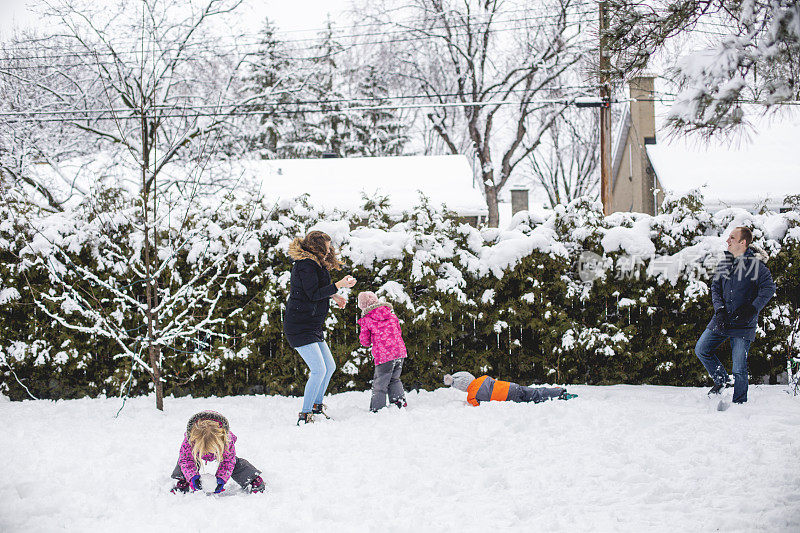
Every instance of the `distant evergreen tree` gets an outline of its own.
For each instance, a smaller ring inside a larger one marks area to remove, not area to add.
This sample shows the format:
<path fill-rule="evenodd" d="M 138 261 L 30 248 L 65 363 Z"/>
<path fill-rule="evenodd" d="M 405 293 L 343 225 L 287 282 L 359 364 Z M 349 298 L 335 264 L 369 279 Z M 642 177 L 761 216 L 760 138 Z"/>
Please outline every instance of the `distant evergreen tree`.
<path fill-rule="evenodd" d="M 343 77 L 338 65 L 338 56 L 345 49 L 335 40 L 332 22 L 328 20 L 326 27 L 320 35 L 320 39 L 313 49 L 310 61 L 310 72 L 305 76 L 301 100 L 305 102 L 299 108 L 299 113 L 293 118 L 294 126 L 289 134 L 283 156 L 293 158 L 318 158 L 328 153 L 343 157 L 356 153 L 351 139 L 352 133 L 352 124 L 345 109 L 348 105 L 341 89 Z"/>
<path fill-rule="evenodd" d="M 263 112 L 249 122 L 249 131 L 245 134 L 247 149 L 266 159 L 280 157 L 282 149 L 283 137 L 290 123 L 290 117 L 280 113 L 288 109 L 294 98 L 292 90 L 299 85 L 299 81 L 291 68 L 286 45 L 276 38 L 276 27 L 268 18 L 260 32 L 258 48 L 244 81 L 244 90 L 246 95 L 259 96 L 247 110 Z"/>
<path fill-rule="evenodd" d="M 353 117 L 354 140 L 363 155 L 373 156 L 401 155 L 408 139 L 406 132 L 406 127 L 398 117 L 396 110 L 386 109 L 369 109 L 360 112 L 357 116 Z M 385 105 L 389 102 L 389 90 L 385 81 L 381 76 L 379 70 L 373 65 L 369 65 L 364 68 L 364 74 L 358 85 L 358 96 L 363 99 L 364 106 L 377 107 Z"/>

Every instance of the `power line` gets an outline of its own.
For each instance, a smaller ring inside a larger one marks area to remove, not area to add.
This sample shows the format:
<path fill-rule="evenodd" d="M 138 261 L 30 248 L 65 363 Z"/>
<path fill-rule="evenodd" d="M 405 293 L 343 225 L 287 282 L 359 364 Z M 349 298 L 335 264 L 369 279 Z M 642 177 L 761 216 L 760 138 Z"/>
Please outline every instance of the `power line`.
<path fill-rule="evenodd" d="M 509 100 L 456 102 L 429 102 L 412 104 L 365 106 L 352 106 L 334 109 L 321 108 L 311 109 L 276 110 L 262 111 L 258 110 L 248 111 L 209 111 L 193 113 L 160 113 L 157 118 L 192 118 L 228 116 L 232 117 L 266 115 L 276 116 L 312 113 L 329 113 L 333 112 L 346 114 L 351 112 L 377 110 L 422 109 L 429 108 L 472 108 L 492 106 L 519 105 L 534 105 L 557 104 L 569 106 L 579 106 L 573 99 L 555 99 Z M 30 122 L 45 123 L 51 122 L 104 121 L 140 120 L 141 115 L 129 116 L 106 116 L 82 114 L 82 116 L 54 118 L 28 117 L 12 118 L 3 122 L 10 123 Z M 800 105 L 800 100 L 777 102 L 770 102 L 754 100 L 736 100 L 737 104 L 762 105 Z M 643 101 L 669 103 L 674 102 L 676 98 L 659 98 L 643 99 L 619 99 L 608 102 L 613 105 L 629 103 L 635 101 Z"/>
<path fill-rule="evenodd" d="M 426 22 L 441 20 L 441 17 L 435 14 L 423 17 L 411 18 L 400 21 L 381 21 L 375 20 L 368 22 L 351 24 L 340 30 L 351 30 L 355 28 L 372 28 L 384 26 L 391 26 L 412 25 L 416 22 Z M 475 19 L 501 16 L 510 14 L 523 13 L 529 14 L 535 10 L 527 8 L 504 10 L 497 12 L 471 13 L 470 14 L 450 11 L 451 19 Z M 290 30 L 275 30 L 274 35 L 294 33 L 320 33 L 329 31 L 328 27 L 316 28 Z M 587 2 L 573 2 L 568 5 L 566 9 L 576 8 L 597 7 L 597 1 L 589 1 Z M 553 15 L 548 13 L 540 15 L 531 15 L 520 20 L 551 19 Z M 239 37 L 249 37 L 258 38 L 262 36 L 261 32 L 239 34 Z M 138 44 L 140 39 L 131 37 L 130 39 L 118 39 L 117 43 L 123 43 L 127 41 L 133 44 Z M 281 39 L 282 42 L 304 41 L 315 40 L 315 38 L 302 38 L 298 39 Z M 370 34 L 353 34 L 349 35 L 337 36 L 337 38 L 350 38 Z M 339 27 L 331 26 L 330 31 L 340 31 Z M 469 24 L 462 24 L 463 27 L 469 27 Z M 505 22 L 501 20 L 492 23 Z M 588 11 L 584 13 L 591 13 L 595 11 Z M 577 14 L 570 11 L 569 14 Z"/>
<path fill-rule="evenodd" d="M 199 49 L 204 51 L 213 52 L 223 49 L 232 49 L 264 46 L 263 35 L 257 34 L 242 34 L 262 39 L 254 42 L 219 44 L 209 46 L 207 42 L 199 42 L 187 43 L 183 46 L 175 48 L 161 48 L 155 51 L 161 53 L 183 51 L 189 49 Z M 563 25 L 568 27 L 580 24 L 582 21 L 565 22 L 552 21 L 553 16 L 529 17 L 492 21 L 493 27 L 483 31 L 490 33 L 518 30 L 528 28 L 524 26 L 505 28 L 495 26 L 506 24 L 536 20 L 549 20 L 549 22 L 534 25 L 533 28 L 557 27 Z M 87 56 L 141 55 L 141 51 L 87 51 L 74 51 L 68 54 L 51 54 L 43 56 L 25 56 L 4 58 L 0 57 L 0 61 L 6 61 L 24 59 L 48 59 Z M 364 37 L 382 37 L 387 35 L 415 33 L 449 29 L 468 28 L 474 28 L 469 24 L 452 24 L 447 27 L 417 28 L 400 29 L 386 32 L 373 32 L 340 36 L 330 36 L 334 41 L 344 39 Z M 441 38 L 441 35 L 421 35 L 423 36 L 407 37 L 400 39 L 384 39 L 372 41 L 347 43 L 352 46 L 360 46 L 373 44 L 392 43 Z M 321 38 L 306 38 L 290 40 L 276 40 L 277 44 L 290 44 L 303 42 L 320 42 Z M 134 46 L 158 44 L 159 41 L 138 39 L 130 42 L 129 46 Z M 14 50 L 41 50 L 42 47 L 24 47 L 16 46 Z M 593 11 L 568 13 L 577 16 L 593 13 Z M 314 49 L 316 47 L 298 48 L 299 51 Z M 458 36 L 467 36 L 469 32 L 454 34 Z M 125 41 L 117 41 L 110 46 L 123 46 L 116 43 Z"/>
<path fill-rule="evenodd" d="M 0 61 L 11 61 L 37 59 L 51 60 L 61 58 L 91 57 L 121 55 L 141 55 L 141 51 L 76 51 L 68 54 L 51 54 L 42 56 L 0 57 Z M 236 49 L 258 47 L 264 44 L 262 40 L 254 42 L 219 44 L 211 46 L 204 42 L 187 43 L 183 48 L 161 48 L 156 51 L 162 54 L 166 52 L 193 49 L 209 52 L 217 52 L 222 49 Z M 387 35 L 414 33 L 446 29 L 443 27 L 431 28 L 407 28 L 391 31 L 359 33 L 344 35 L 331 35 L 336 40 L 364 37 L 383 37 Z M 396 39 L 384 39 L 373 41 L 348 43 L 352 46 L 361 46 L 377 44 L 389 44 L 441 38 L 437 35 L 425 35 Z M 541 15 L 502 20 L 494 20 L 491 24 L 496 25 L 536 20 L 552 19 L 554 15 Z M 584 21 L 560 22 L 555 21 L 536 25 L 537 28 L 556 27 L 563 25 L 567 27 L 578 25 Z M 362 25 L 353 25 L 350 27 L 400 26 L 401 23 L 391 22 L 376 22 Z M 695 29 L 686 31 L 721 37 L 732 33 Z M 277 40 L 281 44 L 288 44 L 306 42 L 319 42 L 319 38 Z M 470 18 L 488 17 L 497 13 L 478 13 L 474 14 L 459 14 L 459 18 Z M 487 30 L 491 33 L 524 29 L 524 26 L 509 28 L 494 28 Z M 731 26 L 722 22 L 698 21 L 699 25 L 708 24 L 728 28 Z M 592 15 L 595 11 L 567 12 L 567 16 Z M 242 34 L 238 37 L 263 39 L 263 35 L 258 33 Z M 153 40 L 145 41 L 138 39 L 130 42 L 137 45 L 156 44 Z M 32 66 L 4 67 L 10 70 L 24 70 L 40 67 Z M 448 28 L 473 28 L 471 24 L 450 24 Z M 573 7 L 584 7 L 597 5 L 593 2 L 573 4 Z M 15 50 L 41 50 L 41 47 L 22 47 L 16 46 Z M 283 57 L 287 60 L 307 60 L 316 58 L 298 57 Z M 501 14 L 524 12 L 528 14 L 529 10 L 507 10 Z M 296 51 L 308 51 L 314 47 L 298 48 Z M 94 62 L 112 66 L 115 62 Z M 49 65 L 52 66 L 75 66 L 70 64 Z M 468 35 L 468 33 L 457 33 L 456 36 Z M 592 25 L 595 20 L 587 22 Z M 417 19 L 423 22 L 427 19 Z M 119 39 L 117 43 L 125 42 Z"/>
<path fill-rule="evenodd" d="M 0 58 L 0 61 L 22 61 L 32 59 L 46 60 L 60 58 L 74 58 L 78 59 L 93 58 L 100 56 L 110 56 L 135 55 L 145 60 L 147 55 L 132 51 L 124 52 L 100 52 L 96 53 L 87 51 L 69 54 L 41 56 L 17 57 Z M 112 66 L 120 64 L 114 61 L 101 61 L 97 60 L 90 63 L 49 63 L 45 65 L 22 65 L 0 66 L 0 72 L 4 71 L 31 70 L 59 67 L 75 68 L 98 65 Z M 443 39 L 441 35 L 424 35 L 397 39 L 355 43 L 352 46 L 383 45 L 406 42 Z M 352 49 L 344 47 L 325 56 L 280 56 L 276 59 L 286 61 L 313 61 L 330 57 L 343 53 Z M 195 49 L 194 51 L 217 53 L 221 50 L 204 44 L 205 48 L 201 50 Z M 181 61 L 203 61 L 203 58 L 186 57 Z M 501 28 L 492 31 L 496 32 L 517 30 L 522 28 Z M 565 23 L 563 28 L 567 28 L 578 23 Z M 293 51 L 311 51 L 315 48 L 306 48 Z M 583 43 L 592 41 L 587 39 L 574 45 L 578 46 Z M 171 50 L 169 49 L 159 50 L 159 54 Z M 468 36 L 465 34 L 455 34 L 455 37 Z M 546 26 L 555 27 L 561 24 L 551 24 Z M 256 55 L 256 52 L 250 52 L 246 55 Z"/>
<path fill-rule="evenodd" d="M 278 115 L 292 115 L 310 113 L 328 113 L 332 112 L 343 113 L 358 111 L 434 108 L 461 107 L 473 108 L 478 107 L 512 105 L 560 104 L 573 105 L 572 99 L 507 100 L 476 101 L 462 102 L 430 102 L 410 104 L 365 106 L 352 106 L 334 109 L 318 108 L 312 109 L 233 111 L 203 111 L 195 113 L 160 113 L 157 118 L 190 118 L 228 116 Z M 64 122 L 87 121 L 126 120 L 130 119 L 141 120 L 141 115 L 129 116 L 90 116 L 87 112 L 80 116 L 55 118 L 24 117 L 7 119 L 5 123 L 30 122 Z"/>
<path fill-rule="evenodd" d="M 277 59 L 287 61 L 313 61 L 335 56 L 348 51 L 355 46 L 385 45 L 398 43 L 442 39 L 440 35 L 426 35 L 396 39 L 355 43 L 348 48 L 344 48 L 332 52 L 328 55 L 312 56 L 281 56 Z M 29 70 L 57 67 L 78 67 L 92 65 L 114 66 L 120 63 L 112 61 L 94 61 L 90 63 L 62 63 L 42 65 L 24 65 L 0 66 L 0 71 Z M 36 59 L 45 60 L 59 58 L 88 58 L 95 57 L 95 54 L 88 52 L 78 52 L 74 54 L 31 57 L 22 57 L 0 58 L 0 60 L 13 61 L 21 61 L 29 59 Z M 139 54 L 136 52 L 96 53 L 96 56 L 117 56 Z M 219 52 L 219 48 L 208 47 L 199 51 L 211 53 Z M 199 62 L 205 59 L 197 58 L 188 57 L 181 60 Z M 494 31 L 511 31 L 521 28 L 510 28 L 508 29 L 499 29 Z M 294 51 L 313 51 L 313 47 Z M 455 34 L 455 37 L 468 36 L 465 34 Z M 246 55 L 257 55 L 257 52 L 250 52 Z M 564 26 L 569 27 L 570 23 Z M 169 58 L 163 61 L 168 62 Z M 558 26 L 554 24 L 549 26 Z"/>
<path fill-rule="evenodd" d="M 353 97 L 334 99 L 302 100 L 288 102 L 284 101 L 276 101 L 256 102 L 248 104 L 228 104 L 174 105 L 158 104 L 147 107 L 148 111 L 167 110 L 190 110 L 219 109 L 227 107 L 239 107 L 243 108 L 261 106 L 283 107 L 320 104 L 333 104 L 369 101 L 383 102 L 389 100 L 401 100 L 431 98 L 432 94 L 416 94 L 412 95 L 397 95 L 375 96 Z M 139 118 L 141 115 L 136 108 L 95 108 L 93 109 L 74 109 L 31 111 L 12 111 L 0 112 L 0 116 L 17 116 L 51 114 L 67 114 L 104 113 L 108 112 L 121 113 L 125 112 L 132 113 Z M 592 90 L 598 86 L 590 83 L 580 85 L 556 85 L 542 88 L 538 90 L 552 92 L 574 90 Z M 496 93 L 527 93 L 527 89 L 511 89 L 494 91 Z M 459 97 L 465 93 L 450 92 L 448 93 L 437 93 L 435 97 Z"/>
<path fill-rule="evenodd" d="M 475 25 L 458 22 L 444 26 L 435 26 L 428 28 L 404 28 L 388 31 L 373 31 L 365 33 L 359 33 L 344 35 L 331 34 L 331 40 L 355 39 L 362 37 L 380 37 L 389 35 L 462 28 L 474 28 Z M 533 26 L 556 26 L 561 23 L 551 20 L 555 17 L 551 14 L 543 16 L 532 16 L 495 20 L 491 21 L 492 27 L 517 22 L 525 22 L 537 20 L 551 21 Z M 260 33 L 238 34 L 235 39 L 252 38 L 257 40 L 250 42 L 238 42 L 215 46 L 215 50 L 220 46 L 232 48 L 239 47 L 262 46 L 264 35 Z M 161 42 L 154 39 L 130 38 L 131 39 L 118 40 L 107 43 L 111 46 L 138 46 L 143 43 L 152 44 Z M 275 39 L 275 43 L 284 44 L 303 43 L 307 42 L 316 43 L 320 41 L 322 37 L 309 37 L 300 39 Z M 165 48 L 158 51 L 176 51 L 180 49 L 193 48 L 208 46 L 206 42 L 190 42 L 178 48 Z M 565 12 L 566 17 L 584 15 L 594 13 L 594 11 L 584 11 L 580 12 Z M 18 46 L 12 47 L 18 50 L 41 50 L 41 46 Z M 397 23 L 390 22 L 382 24 L 396 26 L 401 26 Z M 98 54 L 108 55 L 114 53 L 110 52 L 98 52 Z M 526 26 L 521 26 L 513 29 L 520 29 Z M 119 52 L 122 53 L 140 53 L 136 52 Z M 504 31 L 502 28 L 493 31 Z"/>
<path fill-rule="evenodd" d="M 348 28 L 361 27 L 372 27 L 376 25 L 382 25 L 386 26 L 390 25 L 411 24 L 415 22 L 426 22 L 431 20 L 431 18 L 442 18 L 436 15 L 430 15 L 423 17 L 406 19 L 400 22 L 386 21 L 374 21 L 361 24 L 357 23 L 349 25 Z M 492 16 L 497 16 L 498 12 L 472 13 L 469 14 L 457 12 L 457 17 L 470 19 L 477 18 L 486 18 Z M 571 2 L 567 8 L 597 7 L 597 0 Z M 318 33 L 329 30 L 326 26 L 322 28 L 290 30 L 279 30 L 275 33 L 295 33 L 314 32 Z M 522 9 L 504 10 L 499 14 L 522 13 L 529 13 L 535 10 L 528 8 L 520 8 Z M 548 14 L 539 18 L 548 18 L 553 16 Z M 450 14 L 454 14 L 451 10 Z"/>
<path fill-rule="evenodd" d="M 446 26 L 426 28 L 404 27 L 403 23 L 387 22 L 379 24 L 396 26 L 402 28 L 397 30 L 364 33 L 339 36 L 332 35 L 332 38 L 339 39 L 348 39 L 352 38 L 381 36 L 393 34 L 402 34 L 410 32 L 441 30 L 456 28 L 471 28 L 477 25 L 486 23 L 468 24 L 461 23 L 449 24 Z M 551 14 L 548 15 L 534 16 L 529 16 L 512 19 L 491 21 L 491 25 L 504 24 L 512 22 L 524 22 L 538 20 L 551 20 L 555 17 Z M 279 41 L 288 43 L 303 42 L 315 42 L 319 41 L 319 37 L 314 38 L 309 38 L 285 40 Z M 575 16 L 594 13 L 594 11 L 571 12 L 567 11 L 564 15 L 571 16 Z M 248 36 L 259 37 L 261 34 L 247 34 Z M 536 26 L 554 25 L 554 23 L 540 24 Z M 426 22 L 424 19 L 420 22 Z"/>

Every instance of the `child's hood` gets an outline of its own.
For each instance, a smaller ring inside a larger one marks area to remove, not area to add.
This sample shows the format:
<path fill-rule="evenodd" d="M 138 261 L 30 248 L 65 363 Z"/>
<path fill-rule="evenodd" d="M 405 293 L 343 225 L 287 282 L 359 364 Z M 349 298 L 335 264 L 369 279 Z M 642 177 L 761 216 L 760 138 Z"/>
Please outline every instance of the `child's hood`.
<path fill-rule="evenodd" d="M 365 310 L 362 318 L 358 322 L 368 319 L 380 322 L 386 321 L 392 319 L 394 316 L 392 304 L 385 302 L 378 302 L 378 303 Z"/>
<path fill-rule="evenodd" d="M 192 416 L 187 424 L 187 428 L 186 430 L 187 434 L 191 432 L 192 427 L 198 422 L 202 420 L 212 420 L 217 422 L 228 432 L 230 432 L 229 422 L 223 415 L 215 411 L 208 410 L 200 412 Z"/>

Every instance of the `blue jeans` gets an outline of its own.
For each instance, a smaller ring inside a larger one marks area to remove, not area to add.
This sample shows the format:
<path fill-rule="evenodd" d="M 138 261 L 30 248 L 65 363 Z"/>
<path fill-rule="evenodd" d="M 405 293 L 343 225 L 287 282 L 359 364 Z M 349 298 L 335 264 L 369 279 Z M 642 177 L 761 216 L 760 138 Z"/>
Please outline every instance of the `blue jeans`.
<path fill-rule="evenodd" d="M 695 353 L 709 373 L 715 384 L 726 383 L 728 376 L 727 372 L 721 362 L 712 352 L 727 339 L 729 339 L 732 351 L 732 357 L 734 381 L 734 387 L 733 402 L 742 403 L 747 401 L 748 377 L 747 356 L 751 341 L 745 338 L 722 334 L 706 329 L 697 342 L 695 348 Z"/>
<path fill-rule="evenodd" d="M 295 348 L 308 366 L 310 371 L 308 379 L 305 387 L 302 411 L 304 413 L 311 413 L 313 403 L 322 403 L 323 398 L 332 375 L 336 368 L 332 355 L 326 343 L 324 342 L 312 343 Z"/>

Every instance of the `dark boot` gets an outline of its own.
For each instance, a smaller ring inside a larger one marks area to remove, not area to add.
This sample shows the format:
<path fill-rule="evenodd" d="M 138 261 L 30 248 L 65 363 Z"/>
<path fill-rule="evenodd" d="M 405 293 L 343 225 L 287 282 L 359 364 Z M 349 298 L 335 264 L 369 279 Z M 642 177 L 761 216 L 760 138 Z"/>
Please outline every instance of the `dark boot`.
<path fill-rule="evenodd" d="M 325 412 L 324 409 L 328 408 L 325 404 L 319 403 L 315 403 L 312 407 L 312 414 L 317 415 L 315 414 L 320 414 L 326 418 L 326 419 L 330 419 L 330 415 L 329 417 Z"/>
<path fill-rule="evenodd" d="M 566 389 L 564 389 L 564 391 L 556 398 L 559 400 L 569 400 L 577 397 L 578 395 L 577 394 L 573 394 L 567 393 Z"/>
<path fill-rule="evenodd" d="M 305 424 L 312 423 L 314 422 L 313 414 L 311 413 L 306 413 L 300 412 L 298 418 L 297 425 L 300 426 L 301 422 Z"/>
<path fill-rule="evenodd" d="M 256 476 L 248 485 L 250 494 L 257 493 L 263 493 L 265 490 L 265 484 L 263 480 L 260 476 Z"/>
<path fill-rule="evenodd" d="M 407 403 L 405 399 L 403 398 L 399 398 L 401 399 L 396 400 L 393 402 L 391 402 L 399 408 L 403 408 L 407 407 Z"/>
<path fill-rule="evenodd" d="M 732 384 L 725 382 L 715 383 L 713 387 L 707 392 L 708 396 L 717 395 L 721 393 L 724 388 L 728 388 L 733 386 Z"/>
<path fill-rule="evenodd" d="M 175 486 L 171 491 L 174 494 L 179 492 L 184 493 L 188 493 L 190 490 L 190 486 L 188 482 L 184 479 L 179 479 Z"/>

